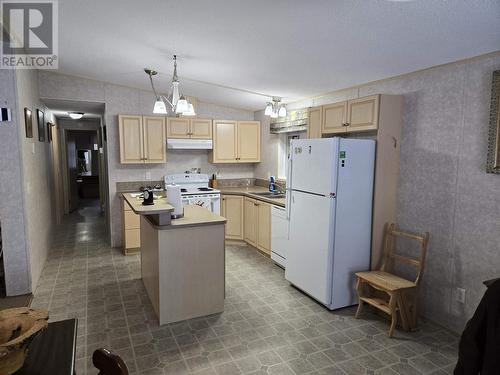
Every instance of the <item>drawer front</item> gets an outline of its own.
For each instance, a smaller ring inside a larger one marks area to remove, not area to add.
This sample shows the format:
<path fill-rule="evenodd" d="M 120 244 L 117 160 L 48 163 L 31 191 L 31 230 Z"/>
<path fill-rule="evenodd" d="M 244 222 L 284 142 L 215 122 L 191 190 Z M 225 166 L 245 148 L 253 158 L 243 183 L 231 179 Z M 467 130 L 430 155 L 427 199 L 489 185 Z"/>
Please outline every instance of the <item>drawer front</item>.
<path fill-rule="evenodd" d="M 124 223 L 125 229 L 139 229 L 140 227 L 140 216 L 136 214 L 132 211 L 125 211 L 124 214 Z"/>
<path fill-rule="evenodd" d="M 139 248 L 140 246 L 140 229 L 129 229 L 125 230 L 125 248 L 129 249 L 130 248 Z"/>

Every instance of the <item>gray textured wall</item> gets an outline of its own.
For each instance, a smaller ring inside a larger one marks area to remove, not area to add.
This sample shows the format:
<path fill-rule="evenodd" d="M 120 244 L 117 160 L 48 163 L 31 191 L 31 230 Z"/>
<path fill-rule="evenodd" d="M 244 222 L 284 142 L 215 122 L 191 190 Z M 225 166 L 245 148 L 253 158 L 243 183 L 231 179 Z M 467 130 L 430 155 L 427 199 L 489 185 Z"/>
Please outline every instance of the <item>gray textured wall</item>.
<path fill-rule="evenodd" d="M 471 60 L 434 68 L 412 74 L 329 94 L 321 97 L 295 103 L 289 108 L 319 105 L 379 93 L 404 95 L 405 104 L 401 146 L 401 167 L 398 200 L 398 222 L 401 227 L 410 230 L 431 232 L 431 238 L 423 283 L 420 294 L 421 312 L 426 316 L 456 331 L 460 331 L 473 313 L 485 289 L 482 285 L 483 280 L 500 276 L 500 176 L 485 173 L 490 96 L 492 72 L 500 68 L 500 53 Z M 267 171 L 274 173 L 275 164 L 268 162 L 256 168 L 256 178 L 266 178 Z M 457 303 L 455 293 L 458 287 L 467 289 L 465 304 Z M 275 148 L 276 136 L 269 136 L 269 144 Z"/>
<path fill-rule="evenodd" d="M 166 173 L 181 173 L 192 167 L 201 167 L 203 172 L 212 173 L 218 171 L 221 178 L 253 177 L 254 166 L 250 164 L 244 165 L 215 165 L 208 163 L 208 156 L 207 151 L 167 151 L 167 164 L 151 165 L 122 165 L 119 161 L 118 114 L 138 114 L 151 115 L 154 96 L 152 92 L 95 81 L 44 71 L 39 71 L 39 79 L 40 97 L 46 98 L 100 102 L 105 103 L 105 120 L 107 128 L 110 211 L 111 227 L 111 246 L 120 246 L 122 242 L 122 222 L 120 202 L 116 194 L 116 182 L 123 181 L 141 181 L 145 179 L 145 172 L 149 171 L 153 180 L 161 180 Z M 253 119 L 253 112 L 241 110 L 199 102 L 197 111 L 199 117 L 226 119 Z"/>

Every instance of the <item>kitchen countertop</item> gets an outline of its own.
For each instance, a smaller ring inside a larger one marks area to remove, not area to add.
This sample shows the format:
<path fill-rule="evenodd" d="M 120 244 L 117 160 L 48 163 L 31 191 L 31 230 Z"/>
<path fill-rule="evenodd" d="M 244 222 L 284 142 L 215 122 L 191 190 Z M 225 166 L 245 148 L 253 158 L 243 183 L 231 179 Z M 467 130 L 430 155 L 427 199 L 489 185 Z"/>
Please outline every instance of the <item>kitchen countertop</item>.
<path fill-rule="evenodd" d="M 166 198 L 154 199 L 154 205 L 142 205 L 142 198 L 134 197 L 129 193 L 123 193 L 123 198 L 128 202 L 132 209 L 136 214 L 143 215 L 154 215 L 170 213 L 174 210 L 173 206 L 169 204 Z"/>
<path fill-rule="evenodd" d="M 260 196 L 251 193 L 269 192 L 268 188 L 260 186 L 250 186 L 246 187 L 221 187 L 217 188 L 221 191 L 221 194 L 226 195 L 241 195 L 245 196 L 278 206 L 285 207 L 286 202 L 285 198 L 274 199 Z"/>

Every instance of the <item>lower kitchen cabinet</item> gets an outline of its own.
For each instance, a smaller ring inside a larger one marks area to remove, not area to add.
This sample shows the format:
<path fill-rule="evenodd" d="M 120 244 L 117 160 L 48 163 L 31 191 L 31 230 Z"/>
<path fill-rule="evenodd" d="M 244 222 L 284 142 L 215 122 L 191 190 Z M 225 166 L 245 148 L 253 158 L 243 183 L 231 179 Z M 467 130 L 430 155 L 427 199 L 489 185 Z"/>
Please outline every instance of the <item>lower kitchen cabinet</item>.
<path fill-rule="evenodd" d="M 221 210 L 222 216 L 227 219 L 226 228 L 225 238 L 233 240 L 243 240 L 243 197 L 235 195 L 222 195 L 222 201 Z"/>
<path fill-rule="evenodd" d="M 257 246 L 257 205 L 256 200 L 246 197 L 244 199 L 244 240 L 254 246 Z"/>
<path fill-rule="evenodd" d="M 141 246 L 140 235 L 140 216 L 134 213 L 131 208 L 125 200 L 122 200 L 123 212 L 123 251 L 125 255 L 135 252 L 139 251 Z"/>
<path fill-rule="evenodd" d="M 257 248 L 263 252 L 269 254 L 271 253 L 271 205 L 267 203 L 257 200 L 245 197 L 244 200 L 244 240 Z"/>

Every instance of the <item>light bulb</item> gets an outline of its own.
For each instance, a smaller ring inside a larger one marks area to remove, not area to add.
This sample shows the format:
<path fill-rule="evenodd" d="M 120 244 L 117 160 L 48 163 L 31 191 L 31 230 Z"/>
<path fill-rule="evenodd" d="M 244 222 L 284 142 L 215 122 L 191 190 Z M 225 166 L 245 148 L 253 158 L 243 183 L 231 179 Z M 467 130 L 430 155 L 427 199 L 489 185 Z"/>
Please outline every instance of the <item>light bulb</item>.
<path fill-rule="evenodd" d="M 264 114 L 267 116 L 270 116 L 272 114 L 273 110 L 272 104 L 271 103 L 267 103 L 267 106 L 266 106 Z"/>
<path fill-rule="evenodd" d="M 281 106 L 278 112 L 279 117 L 285 117 L 287 115 L 287 111 L 285 106 Z"/>
<path fill-rule="evenodd" d="M 167 114 L 167 111 L 165 103 L 161 100 L 157 100 L 154 105 L 153 112 L 153 113 L 158 114 Z"/>
<path fill-rule="evenodd" d="M 188 111 L 188 101 L 183 97 L 185 96 L 181 96 L 176 105 L 176 113 L 183 113 Z"/>
<path fill-rule="evenodd" d="M 183 116 L 196 116 L 196 114 L 194 110 L 194 107 L 192 103 L 188 102 L 188 109 L 187 111 L 182 113 Z"/>
<path fill-rule="evenodd" d="M 84 114 L 85 113 L 79 112 L 69 112 L 68 114 L 71 119 L 73 119 L 77 120 L 82 118 Z"/>

